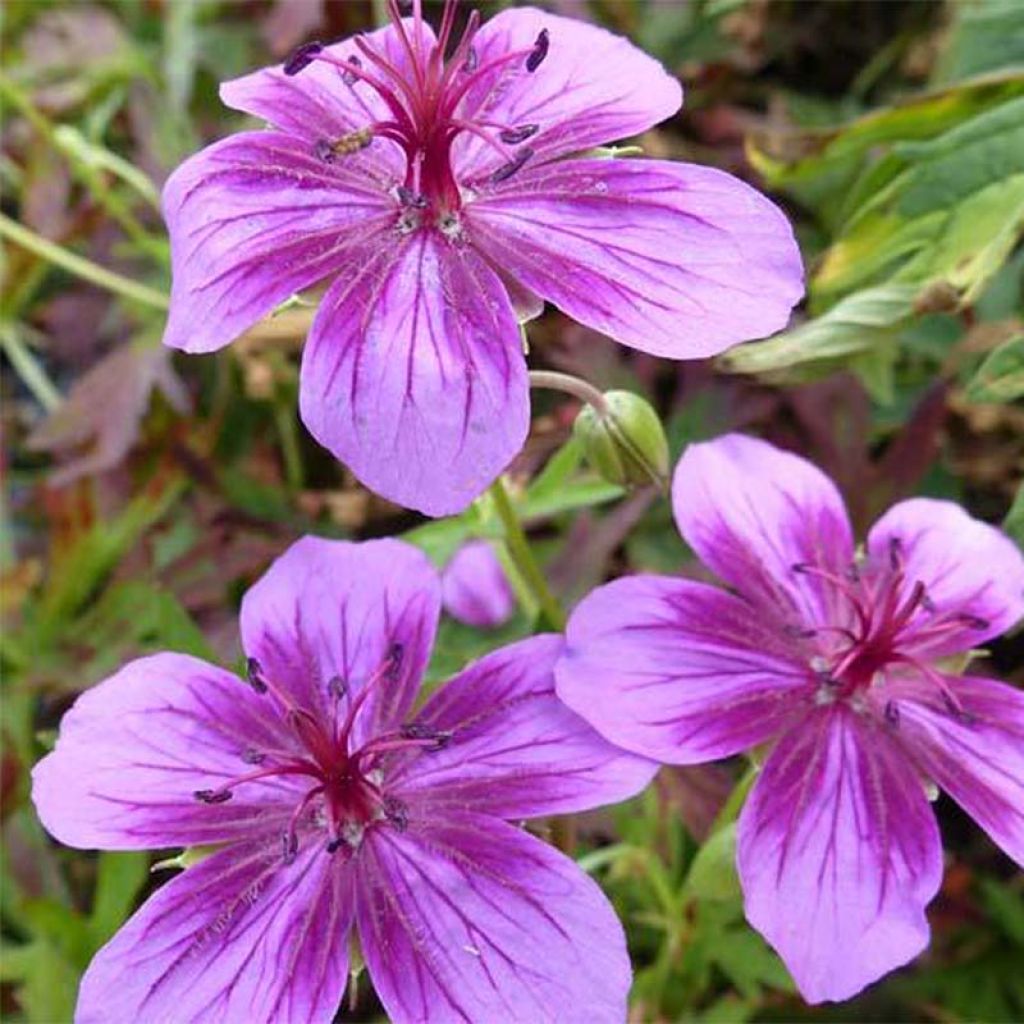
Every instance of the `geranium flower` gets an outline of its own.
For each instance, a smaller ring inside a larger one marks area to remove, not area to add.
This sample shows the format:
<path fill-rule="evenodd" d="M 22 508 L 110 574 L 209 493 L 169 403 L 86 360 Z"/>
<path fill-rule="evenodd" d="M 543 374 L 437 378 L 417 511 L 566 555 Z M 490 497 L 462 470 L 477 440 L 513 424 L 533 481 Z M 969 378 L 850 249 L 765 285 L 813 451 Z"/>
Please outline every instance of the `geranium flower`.
<path fill-rule="evenodd" d="M 529 8 L 507 10 L 482 26 L 473 12 L 459 41 L 454 41 L 455 1 L 447 1 L 437 37 L 414 3 L 413 18 L 401 19 L 392 0 L 393 26 L 332 45 L 306 44 L 287 63 L 223 84 L 224 103 L 268 121 L 274 130 L 239 133 L 192 156 L 168 181 L 163 198 L 173 256 L 173 290 L 165 343 L 193 353 L 219 349 L 300 289 L 330 278 L 303 355 L 299 409 L 308 430 L 375 492 L 434 516 L 460 511 L 501 472 L 525 440 L 529 419 L 528 382 L 517 319 L 537 315 L 545 298 L 572 317 L 638 349 L 674 359 L 702 357 L 781 328 L 802 292 L 802 264 L 789 225 L 779 210 L 750 186 L 719 170 L 664 161 L 602 158 L 591 149 L 644 131 L 679 109 L 682 89 L 662 66 L 623 39 L 594 26 Z"/>
<path fill-rule="evenodd" d="M 502 566 L 491 544 L 484 540 L 470 540 L 459 547 L 442 571 L 442 598 L 445 611 L 455 619 L 467 625 L 483 629 L 497 628 L 509 620 L 515 611 L 516 599 Z"/>
<path fill-rule="evenodd" d="M 558 636 L 537 636 L 490 654 L 445 685 L 415 714 L 411 710 L 431 649 L 439 612 L 439 577 L 416 548 L 391 540 L 354 544 L 306 538 L 293 546 L 245 596 L 240 617 L 249 681 L 192 657 L 167 653 L 137 660 L 81 696 L 64 719 L 56 747 L 34 770 L 33 798 L 44 826 L 63 843 L 82 848 L 131 849 L 200 846 L 214 851 L 160 888 L 96 956 L 82 980 L 76 1020 L 109 1024 L 144 1021 L 329 1022 L 343 996 L 351 964 L 350 937 L 357 934 L 375 988 L 392 1020 L 622 1021 L 631 976 L 622 929 L 601 891 L 572 861 L 510 822 L 617 801 L 644 787 L 655 767 L 610 745 L 556 699 L 552 671 L 562 643 Z"/>
<path fill-rule="evenodd" d="M 567 653 L 557 668 L 558 691 L 565 701 L 614 743 L 666 762 L 693 765 L 773 743 L 738 823 L 738 867 L 748 919 L 780 953 L 807 1001 L 842 1000 L 917 955 L 929 942 L 925 908 L 939 888 L 942 870 L 940 838 L 926 792 L 936 783 L 955 799 L 1011 858 L 1024 865 L 1024 694 L 1006 684 L 958 672 L 943 660 L 1001 634 L 1024 614 L 1024 559 L 1008 538 L 949 502 L 918 498 L 896 504 L 871 528 L 863 555 L 857 557 L 844 505 L 831 481 L 806 461 L 749 437 L 732 435 L 688 448 L 674 475 L 673 500 L 677 525 L 694 551 L 735 593 L 697 582 L 649 576 L 625 577 L 595 591 L 580 604 L 567 627 Z"/>

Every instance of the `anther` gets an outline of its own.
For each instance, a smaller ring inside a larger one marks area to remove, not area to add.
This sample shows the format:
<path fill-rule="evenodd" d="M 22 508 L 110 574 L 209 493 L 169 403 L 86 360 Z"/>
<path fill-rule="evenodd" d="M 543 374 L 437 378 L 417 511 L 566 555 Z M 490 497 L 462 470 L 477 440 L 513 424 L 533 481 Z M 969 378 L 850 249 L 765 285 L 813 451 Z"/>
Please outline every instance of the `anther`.
<path fill-rule="evenodd" d="M 890 700 L 885 704 L 884 711 L 885 720 L 892 728 L 898 728 L 900 720 L 900 712 L 898 707 L 895 702 Z"/>
<path fill-rule="evenodd" d="M 268 686 L 262 675 L 262 668 L 258 660 L 250 657 L 246 663 L 246 677 L 249 684 L 256 693 L 261 695 L 268 692 Z"/>
<path fill-rule="evenodd" d="M 348 693 L 348 688 L 347 684 L 339 675 L 334 675 L 328 680 L 327 687 L 328 695 L 335 700 L 339 700 Z"/>
<path fill-rule="evenodd" d="M 549 34 L 547 29 L 542 29 L 539 33 L 536 39 L 532 50 L 526 59 L 525 66 L 527 72 L 532 73 L 536 71 L 548 54 L 550 41 Z"/>
<path fill-rule="evenodd" d="M 922 591 L 919 601 L 920 607 L 929 614 L 936 612 L 936 607 L 932 599 L 928 596 L 927 592 Z"/>
<path fill-rule="evenodd" d="M 901 567 L 903 563 L 902 548 L 902 543 L 899 537 L 893 537 L 889 538 L 889 558 L 890 566 L 893 571 L 898 571 Z"/>
<path fill-rule="evenodd" d="M 344 840 L 341 836 L 336 836 L 327 843 L 325 848 L 327 853 L 332 855 L 338 851 L 344 844 Z"/>
<path fill-rule="evenodd" d="M 227 802 L 232 799 L 232 794 L 230 790 L 219 790 L 205 789 L 193 791 L 194 798 L 201 802 L 208 804 L 219 804 Z"/>
<path fill-rule="evenodd" d="M 398 831 L 405 831 L 408 827 L 409 819 L 408 814 L 408 810 L 402 802 L 393 797 L 389 797 L 385 799 L 383 806 L 384 815 L 387 821 Z"/>
<path fill-rule="evenodd" d="M 364 127 L 344 135 L 330 145 L 335 155 L 350 155 L 366 148 L 373 140 L 373 129 L 369 127 Z"/>
<path fill-rule="evenodd" d="M 284 64 L 282 70 L 286 76 L 294 76 L 310 65 L 315 57 L 324 49 L 323 44 L 317 41 L 312 41 L 298 47 Z"/>
<path fill-rule="evenodd" d="M 462 70 L 467 73 L 471 73 L 477 69 L 479 62 L 478 52 L 474 47 L 470 47 L 467 52 L 465 59 L 462 65 Z"/>
<path fill-rule="evenodd" d="M 403 739 L 433 741 L 430 746 L 425 748 L 427 752 L 435 752 L 445 748 L 451 741 L 453 734 L 451 730 L 443 730 L 417 723 L 410 723 L 400 728 L 400 734 Z"/>
<path fill-rule="evenodd" d="M 982 630 L 990 628 L 990 621 L 980 616 L 969 613 L 960 613 L 955 617 L 961 622 L 973 629 Z"/>
<path fill-rule="evenodd" d="M 387 666 L 385 670 L 385 678 L 392 682 L 397 679 L 404 656 L 404 646 L 399 643 L 392 643 L 389 649 L 387 657 Z"/>
<path fill-rule="evenodd" d="M 504 181 L 510 178 L 519 171 L 530 158 L 534 155 L 534 151 L 529 147 L 523 147 L 511 161 L 495 170 L 491 175 L 489 180 L 493 185 Z"/>
<path fill-rule="evenodd" d="M 403 206 L 415 209 L 424 209 L 430 204 L 426 197 L 403 185 L 397 187 L 396 192 L 399 200 Z"/>
<path fill-rule="evenodd" d="M 244 762 L 248 764 L 257 765 L 262 764 L 266 758 L 265 754 L 251 747 L 244 749 L 241 756 Z"/>
<path fill-rule="evenodd" d="M 805 574 L 810 568 L 809 563 L 800 562 L 791 564 L 791 571 L 798 574 Z"/>
<path fill-rule="evenodd" d="M 349 86 L 353 86 L 359 80 L 357 75 L 350 71 L 342 71 L 342 79 L 344 83 Z M 362 68 L 362 62 L 357 55 L 352 55 L 347 58 L 347 62 L 355 68 Z"/>
<path fill-rule="evenodd" d="M 335 162 L 336 156 L 333 144 L 327 138 L 318 138 L 314 146 L 314 155 L 323 162 L 330 163 Z"/>
<path fill-rule="evenodd" d="M 521 126 L 504 130 L 499 133 L 499 137 L 501 141 L 509 145 L 517 145 L 529 139 L 539 131 L 539 124 L 528 124 Z"/>
<path fill-rule="evenodd" d="M 285 865 L 290 865 L 295 861 L 298 850 L 298 837 L 296 833 L 289 831 L 284 834 L 282 838 L 282 857 Z"/>
<path fill-rule="evenodd" d="M 965 725 L 973 724 L 976 720 L 975 717 L 962 709 L 947 692 L 943 692 L 942 697 L 946 710 L 951 717 Z"/>

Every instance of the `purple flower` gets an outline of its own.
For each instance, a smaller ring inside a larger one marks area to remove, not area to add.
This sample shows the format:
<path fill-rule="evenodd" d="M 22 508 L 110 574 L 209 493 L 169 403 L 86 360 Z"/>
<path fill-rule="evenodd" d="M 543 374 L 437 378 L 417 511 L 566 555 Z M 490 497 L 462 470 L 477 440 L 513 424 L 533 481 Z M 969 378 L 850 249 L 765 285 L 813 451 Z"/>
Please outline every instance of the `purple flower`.
<path fill-rule="evenodd" d="M 482 539 L 463 543 L 442 572 L 442 596 L 444 608 L 452 617 L 465 624 L 479 628 L 495 628 L 507 622 L 515 611 L 516 600 L 503 568 L 491 545 Z"/>
<path fill-rule="evenodd" d="M 654 160 L 607 159 L 587 150 L 645 131 L 680 108 L 681 87 L 656 61 L 599 27 L 529 8 L 505 11 L 482 26 L 474 12 L 460 40 L 453 39 L 455 3 L 446 3 L 439 36 L 423 21 L 418 0 L 409 19 L 400 19 L 392 1 L 393 26 L 332 45 L 307 44 L 287 63 L 223 84 L 224 103 L 270 122 L 274 130 L 241 133 L 212 145 L 183 164 L 167 183 L 163 203 L 171 236 L 174 282 L 165 343 L 189 352 L 218 350 L 301 288 L 331 280 L 310 332 L 301 369 L 300 412 L 310 432 L 375 492 L 435 516 L 459 511 L 492 482 L 523 444 L 529 421 L 528 381 L 517 319 L 537 315 L 546 299 L 576 319 L 643 351 L 675 358 L 702 357 L 781 328 L 802 292 L 801 260 L 785 216 L 757 191 L 718 169 Z"/>
<path fill-rule="evenodd" d="M 609 745 L 554 697 L 553 669 L 562 639 L 540 635 L 495 652 L 469 667 L 412 713 L 412 705 L 431 650 L 440 606 L 438 576 L 418 550 L 391 539 L 356 545 L 305 538 L 283 555 L 245 597 L 240 618 L 249 682 L 195 658 L 167 653 L 135 661 L 79 698 L 64 720 L 56 747 L 34 770 L 33 798 L 44 826 L 64 843 L 81 848 L 142 849 L 202 845 L 215 851 L 159 889 L 96 956 L 82 980 L 78 1022 L 195 1021 L 302 1022 L 331 1020 L 347 984 L 353 929 L 377 992 L 392 1020 L 620 1021 L 631 977 L 622 929 L 600 889 L 568 858 L 509 822 L 622 800 L 647 784 L 656 766 Z"/>
<path fill-rule="evenodd" d="M 925 907 L 939 889 L 942 867 L 940 839 L 926 793 L 935 783 L 947 791 L 1015 861 L 1024 865 L 1024 693 L 989 679 L 959 674 L 941 659 L 968 650 L 1005 631 L 1024 614 L 1024 559 L 1007 537 L 948 502 L 916 498 L 894 505 L 870 530 L 863 555 L 857 555 L 843 503 L 833 483 L 812 465 L 759 440 L 733 434 L 686 450 L 674 477 L 673 502 L 678 527 L 694 551 L 735 593 L 692 581 L 644 576 L 622 579 L 600 588 L 580 604 L 568 626 L 566 655 L 557 668 L 558 694 L 606 736 L 626 749 L 677 764 L 700 763 L 774 743 L 738 823 L 738 865 L 748 919 L 781 954 L 807 1001 L 842 1000 L 918 954 L 929 941 Z"/>

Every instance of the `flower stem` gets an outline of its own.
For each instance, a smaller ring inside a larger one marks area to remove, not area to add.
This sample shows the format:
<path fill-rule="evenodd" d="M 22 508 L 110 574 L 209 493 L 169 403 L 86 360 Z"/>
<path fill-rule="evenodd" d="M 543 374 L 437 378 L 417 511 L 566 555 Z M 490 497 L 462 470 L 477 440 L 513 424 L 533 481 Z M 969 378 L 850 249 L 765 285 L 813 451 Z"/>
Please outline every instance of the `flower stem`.
<path fill-rule="evenodd" d="M 595 387 L 583 379 L 564 373 L 553 371 L 539 371 L 535 370 L 529 372 L 530 387 L 560 391 L 569 394 L 583 402 L 593 406 L 598 413 L 602 415 L 606 412 L 607 403 L 603 394 Z"/>
<path fill-rule="evenodd" d="M 166 311 L 169 307 L 169 299 L 167 295 L 100 266 L 33 232 L 5 215 L 0 214 L 0 234 L 23 248 L 79 277 L 108 290 L 156 309 Z"/>
<path fill-rule="evenodd" d="M 0 346 L 21 380 L 48 414 L 52 412 L 62 403 L 62 396 L 13 325 L 5 324 L 0 326 Z"/>
<path fill-rule="evenodd" d="M 491 486 L 489 492 L 504 529 L 504 540 L 512 562 L 533 595 L 549 628 L 562 632 L 566 623 L 565 613 L 552 593 L 542 572 L 530 548 L 526 535 L 506 489 L 503 479 L 499 476 Z"/>

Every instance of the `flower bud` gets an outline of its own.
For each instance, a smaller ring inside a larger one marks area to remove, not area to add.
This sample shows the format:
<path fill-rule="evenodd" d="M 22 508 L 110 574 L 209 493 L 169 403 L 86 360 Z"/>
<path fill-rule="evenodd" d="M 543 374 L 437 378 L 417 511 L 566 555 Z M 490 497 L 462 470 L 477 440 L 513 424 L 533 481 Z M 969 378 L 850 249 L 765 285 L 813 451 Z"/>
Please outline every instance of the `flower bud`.
<path fill-rule="evenodd" d="M 592 405 L 586 405 L 577 416 L 574 426 L 574 434 L 579 440 L 590 463 L 605 480 L 624 486 L 640 486 L 653 483 L 663 487 L 667 479 L 669 463 L 668 443 L 659 418 L 649 403 L 638 395 L 630 392 L 617 390 L 604 393 L 605 408 L 601 411 Z"/>

